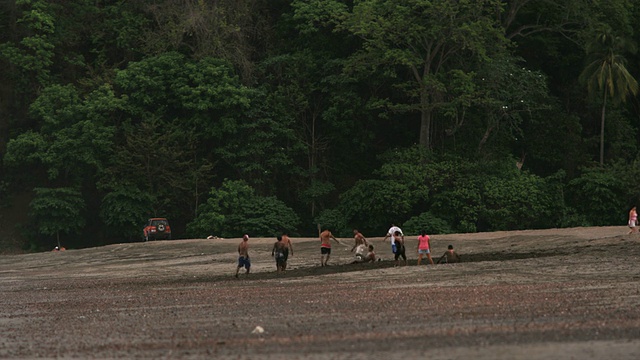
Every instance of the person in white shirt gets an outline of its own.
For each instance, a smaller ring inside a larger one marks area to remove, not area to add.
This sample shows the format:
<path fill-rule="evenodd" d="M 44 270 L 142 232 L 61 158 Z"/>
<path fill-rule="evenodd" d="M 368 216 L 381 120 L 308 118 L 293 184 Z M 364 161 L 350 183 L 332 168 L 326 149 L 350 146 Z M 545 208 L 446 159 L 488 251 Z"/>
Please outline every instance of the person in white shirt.
<path fill-rule="evenodd" d="M 399 236 L 398 240 L 401 240 L 402 244 L 404 243 L 404 236 L 403 232 L 399 227 L 394 224 L 390 224 L 393 225 L 389 229 L 387 234 L 383 240 L 384 242 L 388 239 L 390 239 L 393 254 L 396 255 L 398 251 L 398 248 L 396 242 L 396 232 L 399 232 Z"/>

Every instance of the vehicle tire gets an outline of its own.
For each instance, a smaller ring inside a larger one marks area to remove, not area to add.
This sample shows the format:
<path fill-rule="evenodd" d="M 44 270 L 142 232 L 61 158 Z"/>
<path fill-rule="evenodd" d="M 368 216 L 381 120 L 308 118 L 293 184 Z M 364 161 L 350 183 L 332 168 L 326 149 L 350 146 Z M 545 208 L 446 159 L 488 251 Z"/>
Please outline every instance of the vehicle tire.
<path fill-rule="evenodd" d="M 160 232 L 164 232 L 165 230 L 165 226 L 164 224 L 160 224 L 157 226 L 157 230 Z"/>

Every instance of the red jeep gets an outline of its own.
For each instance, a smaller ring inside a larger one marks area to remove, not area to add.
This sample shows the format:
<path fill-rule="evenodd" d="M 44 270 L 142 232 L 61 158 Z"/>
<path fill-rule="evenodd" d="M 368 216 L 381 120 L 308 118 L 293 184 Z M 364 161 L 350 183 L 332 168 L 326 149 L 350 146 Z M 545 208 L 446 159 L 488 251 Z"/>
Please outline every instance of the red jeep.
<path fill-rule="evenodd" d="M 145 241 L 161 239 L 171 239 L 171 229 L 168 220 L 165 218 L 151 218 L 143 229 L 143 233 Z"/>

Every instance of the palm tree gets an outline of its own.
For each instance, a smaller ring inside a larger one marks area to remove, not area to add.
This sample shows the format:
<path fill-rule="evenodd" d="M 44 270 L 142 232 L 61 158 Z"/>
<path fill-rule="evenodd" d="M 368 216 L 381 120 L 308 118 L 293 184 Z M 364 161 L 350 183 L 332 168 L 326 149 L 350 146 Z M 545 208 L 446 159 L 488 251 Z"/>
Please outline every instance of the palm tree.
<path fill-rule="evenodd" d="M 630 74 L 626 67 L 626 60 L 622 54 L 625 51 L 635 51 L 633 44 L 626 42 L 623 38 L 614 35 L 609 31 L 604 31 L 596 36 L 587 46 L 588 63 L 580 76 L 580 80 L 587 85 L 589 94 L 593 95 L 602 96 L 600 151 L 600 164 L 603 165 L 604 150 L 605 111 L 608 97 L 612 99 L 614 103 L 624 102 L 630 94 L 637 95 L 638 91 L 638 83 L 634 77 Z"/>

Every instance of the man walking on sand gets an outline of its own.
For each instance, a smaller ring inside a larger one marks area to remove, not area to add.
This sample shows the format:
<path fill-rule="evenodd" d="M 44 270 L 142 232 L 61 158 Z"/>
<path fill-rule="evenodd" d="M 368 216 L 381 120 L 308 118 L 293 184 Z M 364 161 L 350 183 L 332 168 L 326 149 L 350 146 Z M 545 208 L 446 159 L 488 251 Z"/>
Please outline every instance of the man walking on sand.
<path fill-rule="evenodd" d="M 285 231 L 281 234 L 283 247 L 284 262 L 284 266 L 282 270 L 286 270 L 288 258 L 289 255 L 293 256 L 293 251 L 292 244 L 287 232 Z"/>
<path fill-rule="evenodd" d="M 235 275 L 237 279 L 240 268 L 245 267 L 247 276 L 249 274 L 251 265 L 249 256 L 248 251 L 249 246 L 248 245 L 249 235 L 245 234 L 242 241 L 238 247 L 238 255 L 239 253 L 238 263 Z"/>
<path fill-rule="evenodd" d="M 272 257 L 274 257 L 276 261 L 277 272 L 285 271 L 286 266 L 286 262 L 284 253 L 285 249 L 285 245 L 284 245 L 282 236 L 277 236 L 277 240 L 274 244 L 272 251 Z"/>
<path fill-rule="evenodd" d="M 330 240 L 332 239 L 338 243 L 341 243 L 333 235 L 328 229 L 326 229 L 320 233 L 321 249 L 321 266 L 327 266 L 328 261 L 330 257 L 331 251 L 331 244 Z"/>

